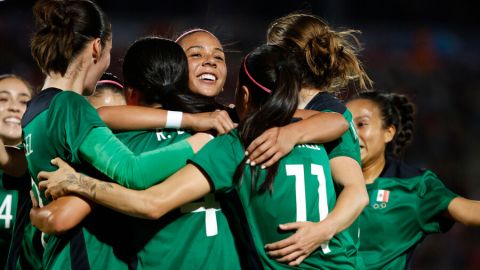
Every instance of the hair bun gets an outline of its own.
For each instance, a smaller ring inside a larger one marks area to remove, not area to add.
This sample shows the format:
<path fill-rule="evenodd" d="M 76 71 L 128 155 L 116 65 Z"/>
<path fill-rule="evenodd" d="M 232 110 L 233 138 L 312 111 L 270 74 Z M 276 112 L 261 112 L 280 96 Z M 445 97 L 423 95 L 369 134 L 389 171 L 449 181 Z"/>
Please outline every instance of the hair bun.
<path fill-rule="evenodd" d="M 42 0 L 35 5 L 33 12 L 38 24 L 44 28 L 55 31 L 63 31 L 67 29 L 71 28 L 72 20 L 72 14 L 69 14 L 68 9 L 68 1 L 62 0 Z"/>

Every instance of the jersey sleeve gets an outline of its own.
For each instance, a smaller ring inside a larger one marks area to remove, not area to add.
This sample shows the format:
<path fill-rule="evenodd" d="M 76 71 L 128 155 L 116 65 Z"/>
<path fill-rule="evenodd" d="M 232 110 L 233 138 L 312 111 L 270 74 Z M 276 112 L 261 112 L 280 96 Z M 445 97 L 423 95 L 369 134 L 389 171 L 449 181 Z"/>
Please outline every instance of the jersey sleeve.
<path fill-rule="evenodd" d="M 352 114 L 346 107 L 344 104 L 330 94 L 326 93 L 319 93 L 314 99 L 314 101 L 305 108 L 324 112 L 335 112 L 343 115 L 346 120 L 349 124 L 349 129 L 339 138 L 331 142 L 324 144 L 330 159 L 341 156 L 349 157 L 357 161 L 361 165 L 360 150 L 358 137 L 352 120 Z"/>
<path fill-rule="evenodd" d="M 61 144 L 61 147 L 64 152 L 69 154 L 66 155 L 70 162 L 76 163 L 80 162 L 79 153 L 79 149 L 88 133 L 89 134 L 91 130 L 97 127 L 105 127 L 104 123 L 99 116 L 97 112 L 88 102 L 83 96 L 71 91 L 64 91 L 56 95 L 56 96 L 50 105 L 48 119 L 50 119 L 47 128 L 49 129 L 50 139 L 56 144 Z"/>
<path fill-rule="evenodd" d="M 80 147 L 80 153 L 83 159 L 91 164 L 97 169 L 121 185 L 133 189 L 145 189 L 157 183 L 171 175 L 185 165 L 188 158 L 193 157 L 193 151 L 190 145 L 187 141 L 182 141 L 157 149 L 136 155 L 126 146 L 106 127 L 99 127 L 93 129 L 88 133 Z"/>
<path fill-rule="evenodd" d="M 325 146 L 330 160 L 336 157 L 343 156 L 349 157 L 357 161 L 361 165 L 360 149 L 358 137 L 354 125 L 352 121 L 352 117 L 351 112 L 347 109 L 343 115 L 349 124 L 349 128 L 341 137 L 334 141 L 326 144 Z"/>
<path fill-rule="evenodd" d="M 50 105 L 49 118 L 52 123 L 48 126 L 51 141 L 61 143 L 61 148 L 66 154 L 68 161 L 75 163 L 88 162 L 101 172 L 123 186 L 134 189 L 144 189 L 157 183 L 172 174 L 186 164 L 187 159 L 194 155 L 189 143 L 185 141 L 174 144 L 167 147 L 135 155 L 108 129 L 98 115 L 97 111 L 91 106 L 85 98 L 71 91 L 65 91 L 58 94 Z"/>
<path fill-rule="evenodd" d="M 449 203 L 458 195 L 446 188 L 440 179 L 431 171 L 426 171 L 424 174 L 417 190 L 417 217 L 420 227 L 427 233 L 435 233 L 448 231 L 455 221 L 444 217 L 442 215 L 448 208 Z"/>
<path fill-rule="evenodd" d="M 237 167 L 243 158 L 244 154 L 240 153 L 242 148 L 239 141 L 235 141 L 231 135 L 227 134 L 218 137 L 211 141 L 198 152 L 189 162 L 201 170 L 211 183 L 215 191 L 226 192 L 233 186 L 233 177 Z"/>

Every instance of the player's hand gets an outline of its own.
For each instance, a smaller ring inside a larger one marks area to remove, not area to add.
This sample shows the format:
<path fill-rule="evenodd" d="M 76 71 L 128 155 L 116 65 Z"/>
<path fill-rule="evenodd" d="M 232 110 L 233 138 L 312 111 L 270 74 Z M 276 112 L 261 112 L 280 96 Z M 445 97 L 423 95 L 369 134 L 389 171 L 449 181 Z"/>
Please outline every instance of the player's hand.
<path fill-rule="evenodd" d="M 294 223 L 282 224 L 278 226 L 283 231 L 297 230 L 294 234 L 283 240 L 265 245 L 265 248 L 269 256 L 275 259 L 279 262 L 286 263 L 291 266 L 297 266 L 315 250 L 321 246 L 322 244 L 331 239 L 332 235 L 331 230 L 321 225 L 321 222 L 317 223 L 309 222 L 296 222 Z"/>
<path fill-rule="evenodd" d="M 216 130 L 219 135 L 227 133 L 238 125 L 232 121 L 228 114 L 225 110 L 216 110 L 218 111 L 201 113 L 191 114 L 187 114 L 191 119 L 187 120 L 189 124 L 188 126 L 192 129 L 196 131 L 201 131 Z"/>
<path fill-rule="evenodd" d="M 249 163 L 253 166 L 261 164 L 263 168 L 269 167 L 278 161 L 287 154 L 291 152 L 296 143 L 296 142 L 289 132 L 288 133 L 287 127 L 275 127 L 269 129 L 264 132 L 258 137 L 248 146 L 246 156 L 247 154 Z"/>
<path fill-rule="evenodd" d="M 49 172 L 43 171 L 39 172 L 37 177 L 39 180 L 39 189 L 45 191 L 45 196 L 53 199 L 70 194 L 69 189 L 71 186 L 80 185 L 80 174 L 75 171 L 70 165 L 61 159 L 57 157 L 51 161 L 52 165 L 59 167 L 56 171 Z"/>

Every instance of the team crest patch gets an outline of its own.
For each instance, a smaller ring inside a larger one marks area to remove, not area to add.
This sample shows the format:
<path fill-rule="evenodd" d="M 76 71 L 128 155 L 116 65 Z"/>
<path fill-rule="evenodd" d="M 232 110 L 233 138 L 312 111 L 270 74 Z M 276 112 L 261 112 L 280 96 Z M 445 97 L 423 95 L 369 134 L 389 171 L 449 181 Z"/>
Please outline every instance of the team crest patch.
<path fill-rule="evenodd" d="M 375 199 L 372 203 L 372 207 L 375 209 L 382 209 L 386 207 L 389 200 L 390 195 L 390 191 L 388 190 L 377 190 L 376 198 Z"/>

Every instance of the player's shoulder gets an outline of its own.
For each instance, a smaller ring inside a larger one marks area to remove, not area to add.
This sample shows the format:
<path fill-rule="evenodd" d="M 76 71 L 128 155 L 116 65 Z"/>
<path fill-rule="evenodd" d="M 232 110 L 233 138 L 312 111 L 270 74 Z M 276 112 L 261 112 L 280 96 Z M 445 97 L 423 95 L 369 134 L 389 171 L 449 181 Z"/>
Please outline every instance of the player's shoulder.
<path fill-rule="evenodd" d="M 65 91 L 55 88 L 47 88 L 31 99 L 27 104 L 27 109 L 24 114 L 21 121 L 22 123 L 22 127 L 26 126 L 38 115 L 49 108 L 53 100 L 60 94 Z"/>
<path fill-rule="evenodd" d="M 346 106 L 337 98 L 332 94 L 327 92 L 321 92 L 317 94 L 313 97 L 313 99 L 306 105 L 305 109 L 321 111 L 329 111 L 336 112 L 342 114 L 347 110 Z"/>
<path fill-rule="evenodd" d="M 424 174 L 431 172 L 423 168 L 416 167 L 409 164 L 399 159 L 395 158 L 391 156 L 386 156 L 386 162 L 385 167 L 380 176 L 380 177 L 385 178 L 390 178 L 407 179 L 419 177 L 421 178 Z"/>

